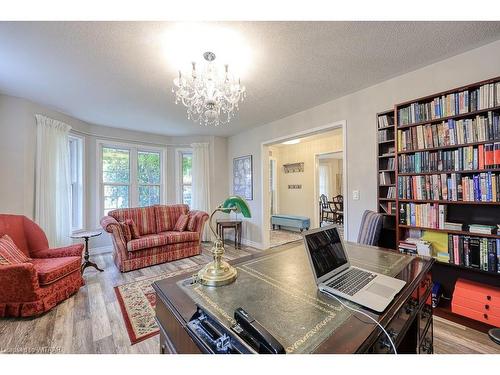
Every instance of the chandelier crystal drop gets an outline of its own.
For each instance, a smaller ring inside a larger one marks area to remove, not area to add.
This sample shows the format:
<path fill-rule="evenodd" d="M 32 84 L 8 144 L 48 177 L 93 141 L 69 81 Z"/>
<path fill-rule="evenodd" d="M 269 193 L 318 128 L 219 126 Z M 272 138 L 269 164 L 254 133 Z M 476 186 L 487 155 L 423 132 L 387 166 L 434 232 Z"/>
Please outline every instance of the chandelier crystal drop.
<path fill-rule="evenodd" d="M 173 80 L 174 86 L 172 90 L 175 96 L 175 104 L 180 102 L 187 107 L 187 118 L 206 126 L 224 124 L 229 123 L 239 109 L 239 101 L 243 102 L 246 95 L 245 87 L 241 85 L 241 82 L 230 74 L 228 64 L 224 65 L 224 70 L 222 74 L 218 69 L 214 61 L 216 57 L 213 52 L 205 52 L 203 56 L 206 62 L 204 69 L 200 72 L 193 61 L 192 66 L 190 75 L 183 74 L 180 70 L 178 77 Z"/>

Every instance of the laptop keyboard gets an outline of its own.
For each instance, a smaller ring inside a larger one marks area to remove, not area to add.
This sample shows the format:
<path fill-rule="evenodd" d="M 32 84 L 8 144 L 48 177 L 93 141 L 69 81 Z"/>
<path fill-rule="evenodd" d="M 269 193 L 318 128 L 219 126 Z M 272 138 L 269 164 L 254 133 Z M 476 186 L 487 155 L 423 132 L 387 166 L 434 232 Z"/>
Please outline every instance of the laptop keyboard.
<path fill-rule="evenodd" d="M 326 285 L 332 288 L 347 295 L 352 296 L 374 279 L 377 275 L 372 273 L 355 268 L 352 268 Z"/>

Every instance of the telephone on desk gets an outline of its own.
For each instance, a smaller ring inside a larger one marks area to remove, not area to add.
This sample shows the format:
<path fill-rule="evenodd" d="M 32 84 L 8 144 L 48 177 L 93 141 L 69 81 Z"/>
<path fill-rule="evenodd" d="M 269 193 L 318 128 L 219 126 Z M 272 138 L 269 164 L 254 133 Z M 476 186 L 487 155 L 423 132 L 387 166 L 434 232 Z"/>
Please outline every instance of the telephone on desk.
<path fill-rule="evenodd" d="M 222 325 L 209 313 L 197 304 L 197 311 L 189 321 L 187 326 L 190 336 L 204 348 L 206 352 L 217 354 L 249 354 L 253 353 L 266 354 L 284 354 L 285 351 L 283 347 L 258 321 L 253 318 L 241 307 L 235 310 L 234 315 L 236 322 L 229 330 Z"/>

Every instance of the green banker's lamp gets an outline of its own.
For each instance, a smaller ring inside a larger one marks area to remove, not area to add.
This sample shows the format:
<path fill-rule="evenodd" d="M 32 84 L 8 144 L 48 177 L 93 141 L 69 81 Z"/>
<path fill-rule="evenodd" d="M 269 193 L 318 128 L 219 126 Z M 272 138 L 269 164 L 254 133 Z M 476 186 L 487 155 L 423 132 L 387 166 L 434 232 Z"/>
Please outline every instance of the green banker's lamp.
<path fill-rule="evenodd" d="M 222 259 L 224 252 L 224 248 L 220 237 L 213 228 L 212 221 L 213 217 L 216 212 L 221 212 L 228 213 L 232 212 L 241 213 L 244 217 L 249 218 L 251 217 L 250 209 L 244 198 L 237 196 L 232 196 L 228 198 L 211 213 L 209 220 L 209 226 L 216 239 L 211 250 L 213 254 L 213 260 L 198 272 L 198 282 L 204 285 L 217 287 L 232 283 L 237 277 L 237 270 Z"/>

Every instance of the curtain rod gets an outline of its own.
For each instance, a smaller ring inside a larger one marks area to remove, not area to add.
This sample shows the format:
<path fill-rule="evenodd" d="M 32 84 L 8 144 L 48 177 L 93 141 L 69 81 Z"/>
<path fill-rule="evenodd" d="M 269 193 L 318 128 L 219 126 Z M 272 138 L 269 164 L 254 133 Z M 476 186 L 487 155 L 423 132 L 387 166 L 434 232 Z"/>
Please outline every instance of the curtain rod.
<path fill-rule="evenodd" d="M 99 138 L 101 138 L 119 141 L 128 142 L 132 142 L 150 145 L 155 146 L 173 146 L 184 147 L 191 146 L 191 143 L 169 143 L 171 144 L 165 143 L 156 143 L 144 141 L 137 141 L 124 138 L 109 136 L 103 136 L 86 132 L 72 128 L 70 132 L 83 135 Z"/>

